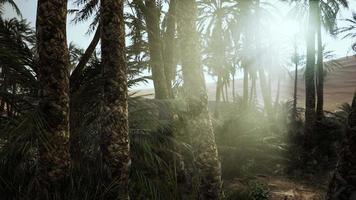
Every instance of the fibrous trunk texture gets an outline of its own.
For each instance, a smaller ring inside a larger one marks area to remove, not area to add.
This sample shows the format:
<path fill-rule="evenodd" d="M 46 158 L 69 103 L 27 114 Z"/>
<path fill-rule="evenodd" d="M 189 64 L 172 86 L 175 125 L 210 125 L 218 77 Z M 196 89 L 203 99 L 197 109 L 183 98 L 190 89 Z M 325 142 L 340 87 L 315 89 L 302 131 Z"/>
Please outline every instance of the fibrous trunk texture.
<path fill-rule="evenodd" d="M 305 100 L 305 131 L 304 142 L 306 147 L 309 146 L 310 141 L 310 137 L 313 131 L 314 124 L 315 120 L 315 98 L 316 100 L 315 93 L 315 41 L 316 31 L 317 13 L 318 1 L 314 0 L 309 0 L 309 20 L 307 40 L 307 60 L 305 74 L 305 93 L 306 91 Z"/>
<path fill-rule="evenodd" d="M 318 13 L 317 36 L 318 49 L 317 60 L 317 98 L 316 115 L 318 120 L 322 119 L 324 115 L 323 106 L 324 108 L 324 76 L 323 57 L 323 47 L 322 42 L 321 25 L 321 9 L 319 5 L 318 9 Z"/>
<path fill-rule="evenodd" d="M 218 158 L 218 153 L 211 121 L 207 107 L 207 96 L 204 77 L 202 67 L 200 61 L 201 57 L 199 47 L 199 40 L 196 28 L 196 15 L 197 9 L 195 0 L 179 0 L 179 30 L 180 44 L 182 59 L 182 66 L 185 97 L 188 105 L 187 120 L 187 129 L 190 135 L 193 148 L 193 153 L 196 167 L 197 167 L 200 179 L 199 188 L 199 199 L 210 199 L 208 200 L 219 199 L 221 192 L 221 173 L 220 162 Z"/>
<path fill-rule="evenodd" d="M 165 73 L 163 56 L 162 53 L 162 40 L 160 26 L 160 9 L 156 4 L 156 0 L 146 0 L 145 3 L 146 7 L 144 11 L 146 24 L 147 28 L 148 37 L 148 41 L 150 56 L 150 63 L 152 70 L 152 77 L 154 85 L 155 93 L 155 99 L 167 99 L 169 96 L 167 85 L 167 81 Z"/>
<path fill-rule="evenodd" d="M 44 187 L 53 187 L 56 183 L 61 181 L 67 176 L 70 163 L 69 152 L 69 70 L 69 55 L 67 47 L 66 32 L 67 0 L 38 0 L 36 29 L 39 61 L 39 79 L 41 83 L 41 97 L 40 108 L 46 124 L 44 132 L 39 141 L 39 150 L 40 180 Z"/>
<path fill-rule="evenodd" d="M 128 187 L 130 158 L 129 151 L 128 107 L 127 78 L 127 71 L 125 49 L 125 31 L 123 10 L 124 8 L 124 0 L 101 0 L 101 46 L 103 78 L 103 106 L 102 131 L 101 135 L 102 139 L 102 147 L 103 161 L 111 172 L 112 178 L 115 182 L 115 186 L 119 191 L 117 199 L 129 199 Z"/>
<path fill-rule="evenodd" d="M 167 26 L 164 38 L 164 68 L 166 77 L 168 94 L 170 98 L 173 98 L 172 83 L 174 81 L 175 77 L 175 70 L 174 68 L 176 67 L 174 59 L 174 52 L 176 45 L 175 37 L 176 31 L 176 8 L 177 0 L 170 0 L 168 13 L 167 22 Z"/>
<path fill-rule="evenodd" d="M 352 106 L 352 110 L 349 116 L 345 142 L 339 156 L 339 160 L 335 171 L 331 181 L 329 187 L 326 199 L 329 200 L 350 200 L 356 198 L 356 95 L 355 93 L 353 100 Z"/>

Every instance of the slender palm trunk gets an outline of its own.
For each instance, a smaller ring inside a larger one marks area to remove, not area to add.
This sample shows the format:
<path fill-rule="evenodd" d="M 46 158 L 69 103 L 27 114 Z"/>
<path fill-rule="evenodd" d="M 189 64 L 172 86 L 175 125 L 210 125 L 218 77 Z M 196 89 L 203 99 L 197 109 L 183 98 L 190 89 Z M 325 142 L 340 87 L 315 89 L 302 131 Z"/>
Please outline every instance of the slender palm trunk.
<path fill-rule="evenodd" d="M 251 106 L 255 106 L 255 102 L 256 104 L 255 100 L 256 96 L 255 97 L 256 83 L 256 75 L 254 74 L 252 75 L 251 76 L 251 83 L 250 92 L 249 105 Z"/>
<path fill-rule="evenodd" d="M 80 141 L 80 137 L 79 128 L 81 126 L 82 120 L 83 108 L 80 104 L 76 103 L 74 97 L 77 92 L 80 88 L 81 83 L 80 82 L 80 78 L 86 65 L 89 61 L 95 50 L 95 49 L 99 42 L 100 38 L 100 31 L 101 29 L 99 25 L 96 31 L 94 36 L 91 42 L 82 56 L 79 62 L 73 71 L 70 77 L 70 134 L 70 153 L 73 167 L 80 163 L 80 161 L 83 157 L 82 152 L 82 146 Z"/>
<path fill-rule="evenodd" d="M 130 158 L 129 151 L 128 102 L 127 73 L 125 46 L 125 30 L 123 8 L 124 10 L 124 0 L 101 0 L 101 43 L 102 63 L 104 80 L 103 95 L 103 104 L 102 135 L 102 144 L 103 162 L 107 165 L 111 172 L 112 177 L 119 191 L 117 199 L 129 199 L 128 187 Z"/>
<path fill-rule="evenodd" d="M 235 73 L 236 72 L 232 73 L 232 99 L 233 97 L 232 101 L 235 102 L 236 98 L 235 89 Z"/>
<path fill-rule="evenodd" d="M 145 3 L 146 7 L 144 11 L 146 24 L 147 28 L 148 38 L 148 43 L 150 55 L 150 63 L 152 70 L 152 77 L 154 85 L 155 93 L 155 99 L 165 99 L 169 98 L 169 94 L 167 86 L 167 82 L 162 51 L 162 40 L 160 26 L 160 10 L 156 4 L 156 0 L 146 0 Z"/>
<path fill-rule="evenodd" d="M 176 26 L 176 4 L 177 4 L 176 0 L 170 0 L 168 13 L 167 22 L 167 28 L 165 33 L 164 42 L 164 67 L 166 79 L 167 83 L 166 82 L 168 92 L 170 98 L 173 98 L 172 82 L 174 81 L 175 75 L 174 71 L 175 73 L 174 67 L 175 69 L 176 65 L 174 62 L 174 51 L 176 44 L 175 40 Z"/>
<path fill-rule="evenodd" d="M 224 88 L 224 84 L 225 86 L 224 82 L 222 82 L 221 87 L 221 94 L 223 102 L 226 102 L 226 97 L 224 91 L 225 91 Z"/>
<path fill-rule="evenodd" d="M 352 110 L 349 116 L 348 121 L 348 126 L 346 130 L 346 137 L 339 159 L 336 169 L 332 178 L 330 182 L 329 187 L 327 194 L 326 200 L 355 199 L 356 195 L 356 179 L 355 181 L 356 173 L 356 92 L 353 99 Z"/>
<path fill-rule="evenodd" d="M 216 101 L 217 103 L 221 101 L 221 96 L 223 87 L 222 89 L 222 81 L 223 83 L 222 78 L 222 77 L 219 73 L 218 78 L 218 79 L 216 87 Z"/>
<path fill-rule="evenodd" d="M 316 111 L 317 119 L 319 120 L 323 118 L 324 114 L 323 110 L 324 102 L 324 76 L 323 57 L 323 48 L 322 44 L 321 23 L 321 14 L 320 7 L 319 5 L 318 12 L 317 39 L 318 46 L 317 63 L 317 102 Z"/>
<path fill-rule="evenodd" d="M 296 60 L 295 64 L 295 68 L 294 83 L 294 87 L 293 102 L 293 114 L 294 118 L 296 118 L 297 112 L 297 92 L 298 76 L 298 63 Z"/>
<path fill-rule="evenodd" d="M 318 1 L 314 0 L 309 0 L 309 20 L 307 40 L 307 60 L 305 74 L 305 89 L 306 93 L 305 98 L 305 125 L 304 142 L 306 147 L 308 147 L 310 142 L 310 137 L 313 131 L 314 124 L 315 120 L 315 98 L 316 100 L 315 93 L 315 43 L 316 29 L 317 15 Z"/>
<path fill-rule="evenodd" d="M 69 55 L 67 47 L 66 30 L 67 0 L 38 0 L 36 28 L 39 62 L 39 78 L 42 90 L 42 95 L 40 105 L 46 124 L 46 129 L 43 136 L 48 142 L 40 142 L 39 160 L 41 175 L 40 180 L 44 187 L 52 187 L 57 183 L 67 177 L 70 163 L 69 152 L 69 69 Z"/>
<path fill-rule="evenodd" d="M 226 98 L 225 96 L 226 102 L 229 102 L 228 87 L 228 83 L 227 82 L 223 85 L 225 85 L 225 92 Z M 227 81 L 228 81 L 228 80 L 227 79 Z"/>
<path fill-rule="evenodd" d="M 101 31 L 100 25 L 99 25 L 96 31 L 92 40 L 85 51 L 72 73 L 70 77 L 70 89 L 71 93 L 73 93 L 77 90 L 79 89 L 80 84 L 79 79 L 86 65 L 89 61 L 94 52 L 96 47 L 98 44 L 100 40 L 100 29 Z"/>
<path fill-rule="evenodd" d="M 272 113 L 272 100 L 270 87 L 268 85 L 265 73 L 263 69 L 261 67 L 259 70 L 258 68 L 258 73 L 260 80 L 260 85 L 265 109 L 268 115 L 271 115 Z"/>
<path fill-rule="evenodd" d="M 249 95 L 248 92 L 249 78 L 249 74 L 247 69 L 246 67 L 248 66 L 243 66 L 244 68 L 243 67 L 244 72 L 243 83 L 243 106 L 246 108 L 248 104 Z"/>
<path fill-rule="evenodd" d="M 278 78 L 277 85 L 277 89 L 275 102 L 274 105 L 275 103 L 275 108 L 277 108 L 279 103 L 280 93 L 280 81 L 281 83 L 280 78 Z"/>
<path fill-rule="evenodd" d="M 207 106 L 208 101 L 205 84 L 204 76 L 201 63 L 201 57 L 199 47 L 199 40 L 196 28 L 197 10 L 197 6 L 195 0 L 179 0 L 179 24 L 180 44 L 182 59 L 182 66 L 185 95 L 189 110 L 188 111 L 187 129 L 190 135 L 193 148 L 194 161 L 197 168 L 200 179 L 199 190 L 199 195 L 198 199 L 207 200 L 215 200 L 219 199 L 221 191 L 221 172 L 216 143 L 211 121 Z"/>

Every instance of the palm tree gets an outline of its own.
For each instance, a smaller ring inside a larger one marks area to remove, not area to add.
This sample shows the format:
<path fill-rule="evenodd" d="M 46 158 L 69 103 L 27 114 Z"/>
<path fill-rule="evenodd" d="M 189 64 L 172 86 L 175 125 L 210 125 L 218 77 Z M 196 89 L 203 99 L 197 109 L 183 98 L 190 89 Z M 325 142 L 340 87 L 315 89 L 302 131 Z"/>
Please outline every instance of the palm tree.
<path fill-rule="evenodd" d="M 3 7 L 4 4 L 8 4 L 13 8 L 17 15 L 21 16 L 21 12 L 16 4 L 14 0 L 0 0 L 0 15 L 2 15 Z"/>
<path fill-rule="evenodd" d="M 308 31 L 306 41 L 307 39 L 307 57 L 305 75 L 306 98 L 305 107 L 305 140 L 307 141 L 312 131 L 315 119 L 323 117 L 323 76 L 324 75 L 323 68 L 323 60 L 321 30 L 322 24 L 326 30 L 331 33 L 336 29 L 336 17 L 341 7 L 348 7 L 348 0 L 332 0 L 328 1 L 320 0 L 291 0 L 291 2 L 299 2 L 302 4 L 306 4 L 308 8 Z M 315 42 L 319 42 L 316 49 Z M 318 99 L 316 99 L 316 90 L 317 92 Z M 303 11 L 296 11 L 299 12 L 303 14 Z M 318 105 L 316 104 L 316 100 L 318 100 Z"/>
<path fill-rule="evenodd" d="M 238 10 L 236 8 L 236 2 L 229 0 L 199 0 L 198 3 L 199 18 L 198 19 L 198 28 L 203 35 L 205 36 L 207 45 L 206 50 L 206 58 L 205 60 L 207 65 L 212 72 L 212 74 L 217 76 L 216 94 L 216 101 L 220 103 L 221 97 L 226 98 L 223 93 L 223 89 L 224 85 L 228 84 L 229 80 L 229 70 L 226 52 L 228 45 L 231 41 L 227 36 L 233 27 L 233 22 L 238 14 Z"/>
<path fill-rule="evenodd" d="M 150 59 L 150 66 L 152 70 L 152 78 L 154 86 L 155 92 L 155 99 L 165 99 L 169 98 L 169 90 L 172 88 L 168 88 L 167 83 L 166 75 L 164 67 L 163 48 L 163 42 L 160 25 L 161 23 L 160 19 L 161 13 L 161 9 L 159 3 L 154 0 L 149 0 L 145 1 L 139 0 L 132 1 L 135 3 L 142 13 L 145 19 L 148 38 L 148 42 Z"/>
<path fill-rule="evenodd" d="M 317 25 L 317 50 L 318 48 L 317 54 L 317 58 L 316 67 L 317 71 L 316 73 L 317 79 L 316 77 L 317 97 L 316 114 L 316 118 L 317 120 L 321 120 L 323 118 L 324 114 L 323 108 L 324 102 L 324 76 L 323 63 L 324 65 L 323 57 L 323 53 L 321 27 L 322 26 L 321 21 L 321 6 L 319 6 L 317 12 L 318 16 Z"/>
<path fill-rule="evenodd" d="M 298 72 L 300 65 L 304 60 L 304 56 L 299 54 L 298 51 L 298 49 L 296 40 L 295 38 L 294 51 L 291 59 L 293 64 L 294 64 L 295 69 L 294 74 L 294 83 L 293 100 L 293 116 L 295 120 L 297 116 L 297 96 L 298 76 Z"/>
<path fill-rule="evenodd" d="M 318 16 L 317 23 L 317 50 L 318 48 L 316 68 L 317 70 L 316 76 L 317 98 L 316 112 L 316 116 L 318 120 L 322 119 L 324 115 L 323 109 L 324 103 L 324 82 L 323 51 L 322 36 L 321 31 L 322 25 L 326 30 L 326 31 L 332 34 L 335 32 L 337 25 L 336 21 L 337 15 L 341 7 L 348 8 L 348 0 L 335 0 L 331 1 L 320 1 L 319 6 L 317 12 Z"/>
<path fill-rule="evenodd" d="M 118 199 L 129 199 L 128 186 L 129 167 L 130 159 L 129 150 L 128 107 L 127 70 L 125 48 L 125 35 L 124 12 L 124 0 L 101 0 L 101 11 L 100 15 L 101 31 L 101 46 L 103 78 L 104 78 L 103 87 L 103 114 L 101 131 L 103 160 L 110 170 L 115 184 L 119 189 Z"/>
<path fill-rule="evenodd" d="M 352 17 L 353 18 L 344 20 L 349 23 L 349 26 L 343 27 L 337 30 L 336 33 L 339 34 L 344 34 L 343 39 L 346 38 L 356 38 L 356 12 L 354 12 Z M 352 48 L 356 53 L 356 42 L 352 44 Z"/>
<path fill-rule="evenodd" d="M 163 48 L 164 50 L 163 52 L 164 66 L 166 78 L 168 91 L 169 93 L 169 97 L 172 98 L 174 97 L 172 87 L 172 83 L 175 79 L 175 74 L 176 76 L 175 69 L 176 66 L 174 52 L 176 45 L 176 38 L 175 40 L 176 32 L 176 26 L 177 4 L 177 0 L 170 0 L 169 3 L 169 9 L 167 14 L 165 18 L 166 18 L 166 28 L 163 34 L 164 44 Z"/>
<path fill-rule="evenodd" d="M 41 174 L 40 180 L 44 187 L 50 186 L 68 176 L 69 163 L 69 71 L 69 55 L 67 47 L 66 32 L 67 0 L 61 0 L 56 1 L 46 0 L 38 0 L 37 11 L 37 20 L 36 24 L 37 42 L 39 61 L 38 77 L 41 85 L 42 95 L 40 105 L 46 124 L 46 128 L 43 137 L 46 141 L 41 140 L 40 145 L 40 151 L 39 159 Z"/>
<path fill-rule="evenodd" d="M 351 112 L 348 118 L 348 123 L 346 131 L 346 137 L 344 145 L 342 150 L 333 176 L 330 182 L 328 190 L 326 200 L 342 199 L 351 199 L 355 197 L 355 192 L 356 183 L 354 178 L 356 175 L 356 136 L 355 138 L 356 132 L 356 93 L 355 93 L 352 104 Z"/>
<path fill-rule="evenodd" d="M 315 38 L 317 17 L 318 1 L 313 0 L 309 0 L 309 16 L 308 20 L 307 43 L 307 52 L 305 76 L 305 89 L 306 93 L 305 98 L 305 136 L 304 140 L 305 144 L 309 143 L 309 138 L 313 130 L 315 115 L 315 52 Z"/>
<path fill-rule="evenodd" d="M 204 77 L 201 62 L 201 57 L 199 47 L 199 39 L 196 27 L 196 17 L 197 8 L 195 0 L 180 0 L 178 4 L 179 6 L 179 33 L 182 62 L 183 79 L 184 83 L 183 87 L 186 100 L 188 107 L 187 118 L 187 129 L 191 139 L 191 143 L 193 147 L 193 151 L 195 166 L 197 167 L 200 180 L 199 187 L 199 199 L 219 199 L 221 191 L 221 172 L 216 143 L 211 121 L 207 107 L 207 96 Z"/>

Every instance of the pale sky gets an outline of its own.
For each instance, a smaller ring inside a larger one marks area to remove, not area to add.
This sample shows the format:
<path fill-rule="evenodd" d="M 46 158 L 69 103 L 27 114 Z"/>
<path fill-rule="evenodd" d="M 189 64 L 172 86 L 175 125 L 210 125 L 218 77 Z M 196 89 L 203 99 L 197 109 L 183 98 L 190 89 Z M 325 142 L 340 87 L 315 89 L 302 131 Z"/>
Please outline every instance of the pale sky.
<path fill-rule="evenodd" d="M 88 26 L 90 22 L 76 24 L 70 23 L 71 17 L 68 17 L 68 21 L 67 32 L 68 43 L 73 42 L 77 45 L 82 48 L 86 48 L 90 42 L 93 34 L 90 36 L 86 34 Z M 324 33 L 323 41 L 326 45 L 327 50 L 332 50 L 337 57 L 342 57 L 355 54 L 353 53 L 350 47 L 352 43 L 356 40 L 348 39 L 333 38 L 325 34 Z M 36 10 L 37 4 L 37 0 L 15 0 L 22 13 L 23 17 L 29 21 L 33 27 L 35 26 Z M 273 33 L 274 30 L 277 39 L 285 36 L 289 37 L 288 34 L 290 33 L 288 29 L 293 26 L 292 22 L 286 21 L 284 17 L 280 17 L 273 21 L 270 26 Z M 340 12 L 339 19 L 351 18 L 352 11 L 356 11 L 356 0 L 349 0 L 350 8 L 347 10 L 343 10 Z M 273 4 L 282 13 L 286 13 L 289 9 L 288 4 L 277 3 L 277 0 L 270 0 L 271 4 Z M 11 17 L 15 15 L 11 8 L 5 6 L 5 17 Z M 69 0 L 68 8 L 75 8 L 72 5 L 73 0 Z M 339 27 L 345 26 L 345 22 L 339 20 Z M 211 82 L 215 80 L 210 77 L 206 77 L 207 82 Z M 150 83 L 149 85 L 143 86 L 143 88 L 152 87 Z M 285 30 L 288 32 L 282 32 L 279 30 Z M 284 42 L 290 43 L 288 39 Z"/>

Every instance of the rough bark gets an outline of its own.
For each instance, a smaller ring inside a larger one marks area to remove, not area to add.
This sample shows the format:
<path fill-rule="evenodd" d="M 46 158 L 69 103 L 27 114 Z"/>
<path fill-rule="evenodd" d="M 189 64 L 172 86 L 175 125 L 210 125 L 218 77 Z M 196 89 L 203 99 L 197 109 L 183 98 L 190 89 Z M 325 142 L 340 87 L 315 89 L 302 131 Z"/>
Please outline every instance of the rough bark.
<path fill-rule="evenodd" d="M 103 88 L 103 107 L 102 130 L 101 130 L 103 161 L 111 172 L 111 177 L 115 182 L 116 186 L 119 191 L 117 199 L 129 199 L 128 186 L 130 157 L 129 152 L 128 105 L 127 72 L 125 48 L 125 31 L 123 10 L 124 8 L 124 0 L 101 0 L 101 44 L 102 62 L 104 83 Z"/>
<path fill-rule="evenodd" d="M 168 13 L 167 20 L 167 26 L 166 31 L 164 37 L 164 67 L 166 79 L 166 85 L 168 92 L 170 98 L 173 98 L 172 82 L 174 81 L 175 75 L 175 71 L 174 69 L 176 66 L 174 62 L 174 51 L 176 44 L 175 40 L 176 26 L 176 4 L 177 4 L 176 0 L 170 0 Z"/>
<path fill-rule="evenodd" d="M 148 36 L 148 41 L 150 57 L 150 63 L 152 70 L 152 77 L 154 85 L 155 93 L 155 99 L 165 99 L 169 98 L 169 95 L 167 85 L 167 80 L 165 75 L 164 62 L 162 54 L 162 40 L 160 26 L 160 10 L 156 4 L 156 0 L 146 0 L 145 3 L 144 15 L 145 17 L 146 25 Z"/>
<path fill-rule="evenodd" d="M 207 106 L 207 96 L 204 77 L 201 62 L 201 57 L 199 47 L 199 38 L 196 29 L 197 8 L 194 0 L 179 0 L 179 28 L 180 44 L 182 59 L 182 66 L 185 98 L 188 106 L 187 115 L 187 129 L 190 135 L 193 148 L 194 161 L 197 168 L 200 179 L 199 190 L 199 199 L 210 199 L 208 200 L 219 199 L 221 192 L 221 172 L 216 143 L 211 121 Z"/>
<path fill-rule="evenodd" d="M 331 180 L 327 194 L 326 200 L 350 200 L 356 198 L 356 92 L 353 99 L 352 110 L 349 116 L 348 121 L 348 126 L 346 131 L 346 138 L 343 147 L 342 151 L 340 152 L 339 159 L 336 169 Z"/>
<path fill-rule="evenodd" d="M 310 135 L 312 134 L 315 121 L 315 98 L 316 100 L 315 93 L 315 43 L 316 29 L 317 13 L 318 1 L 314 0 L 309 0 L 309 20 L 307 40 L 307 60 L 305 74 L 305 93 L 306 91 L 305 100 L 305 129 L 304 142 L 306 147 L 309 146 L 310 139 Z"/>
<path fill-rule="evenodd" d="M 318 120 L 322 119 L 324 116 L 323 105 L 324 107 L 324 76 L 323 57 L 323 50 L 322 41 L 321 26 L 322 26 L 321 22 L 321 18 L 320 5 L 318 8 L 318 15 L 317 34 L 318 51 L 317 58 L 317 98 L 316 115 Z"/>
<path fill-rule="evenodd" d="M 69 162 L 69 98 L 69 55 L 67 47 L 66 32 L 67 0 L 38 0 L 36 29 L 39 61 L 39 78 L 41 85 L 41 97 L 40 108 L 46 124 L 46 128 L 43 135 L 46 140 L 44 143 L 42 136 L 40 140 L 39 145 L 40 182 L 43 187 L 52 187 L 63 179 L 68 176 Z"/>

